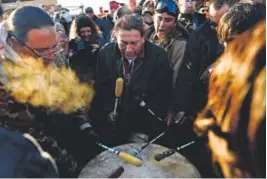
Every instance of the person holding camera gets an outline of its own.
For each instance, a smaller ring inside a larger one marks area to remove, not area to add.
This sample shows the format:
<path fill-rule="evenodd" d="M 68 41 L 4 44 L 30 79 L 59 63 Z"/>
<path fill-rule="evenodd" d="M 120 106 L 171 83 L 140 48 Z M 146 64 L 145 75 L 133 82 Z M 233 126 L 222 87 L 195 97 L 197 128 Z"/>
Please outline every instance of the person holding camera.
<path fill-rule="evenodd" d="M 97 55 L 100 47 L 101 41 L 100 33 L 99 32 L 96 25 L 93 21 L 92 19 L 85 15 L 81 15 L 72 23 L 70 37 L 70 45 L 69 43 L 70 51 L 70 67 L 76 72 L 79 79 L 83 82 L 93 83 L 93 82 L 95 71 L 97 60 Z"/>

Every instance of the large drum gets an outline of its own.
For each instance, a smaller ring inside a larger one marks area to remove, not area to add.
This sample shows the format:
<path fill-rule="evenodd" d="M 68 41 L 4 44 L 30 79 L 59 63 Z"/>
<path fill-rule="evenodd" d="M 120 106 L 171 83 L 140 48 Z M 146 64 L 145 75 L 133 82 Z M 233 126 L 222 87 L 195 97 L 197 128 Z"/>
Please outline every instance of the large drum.
<path fill-rule="evenodd" d="M 159 162 L 154 159 L 154 156 L 169 149 L 155 144 L 151 144 L 140 153 L 137 157 L 142 160 L 143 164 L 141 167 L 138 167 L 123 161 L 116 155 L 108 151 L 104 151 L 95 158 L 89 162 L 81 172 L 78 178 L 107 178 L 116 170 L 121 166 L 124 168 L 124 172 L 123 172 L 120 177 L 123 178 L 178 178 L 182 177 L 187 178 L 199 178 L 201 177 L 198 171 L 186 158 L 181 155 L 177 153 Z M 135 148 L 139 149 L 146 144 L 140 143 L 134 143 L 130 144 L 127 144 L 115 147 L 116 150 L 123 151 L 131 154 Z"/>

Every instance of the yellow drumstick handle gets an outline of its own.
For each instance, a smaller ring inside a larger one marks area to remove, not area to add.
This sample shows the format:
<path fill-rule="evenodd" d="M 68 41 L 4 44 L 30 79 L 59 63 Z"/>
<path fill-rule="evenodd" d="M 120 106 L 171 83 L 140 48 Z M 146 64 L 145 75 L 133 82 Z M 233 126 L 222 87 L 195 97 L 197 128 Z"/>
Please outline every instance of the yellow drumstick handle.
<path fill-rule="evenodd" d="M 132 156 L 129 154 L 124 152 L 120 152 L 119 155 L 120 158 L 125 161 L 139 167 L 143 165 L 141 160 L 137 158 Z"/>
<path fill-rule="evenodd" d="M 115 94 L 115 95 L 118 99 L 122 94 L 123 88 L 123 79 L 122 78 L 118 78 L 116 81 Z"/>

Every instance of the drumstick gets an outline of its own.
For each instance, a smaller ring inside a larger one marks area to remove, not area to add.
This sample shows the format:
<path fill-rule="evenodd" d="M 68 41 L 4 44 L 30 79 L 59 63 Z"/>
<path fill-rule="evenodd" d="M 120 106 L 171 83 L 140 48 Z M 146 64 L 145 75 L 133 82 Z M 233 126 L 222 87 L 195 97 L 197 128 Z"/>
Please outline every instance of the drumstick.
<path fill-rule="evenodd" d="M 164 135 L 166 135 L 164 134 L 168 131 L 167 130 L 163 132 L 157 136 L 148 143 L 141 147 L 140 149 L 136 148 L 135 148 L 133 152 L 133 156 L 137 156 L 140 152 L 141 154 L 141 151 L 151 144 L 155 142 L 157 140 Z"/>
<path fill-rule="evenodd" d="M 115 170 L 108 178 L 119 178 L 124 171 L 124 168 L 121 166 Z"/>
<path fill-rule="evenodd" d="M 139 103 L 139 107 L 140 106 L 144 108 L 147 108 L 147 111 L 153 116 L 159 120 L 163 122 L 164 120 L 158 116 L 149 108 L 148 107 L 145 101 L 141 99 L 138 97 L 136 97 L 136 101 L 137 99 Z"/>
<path fill-rule="evenodd" d="M 192 145 L 193 144 L 197 142 L 201 142 L 199 141 L 203 142 L 207 140 L 207 137 L 205 136 L 199 136 L 197 137 L 193 140 L 181 146 L 174 149 L 169 150 L 162 153 L 158 154 L 154 156 L 155 160 L 160 161 L 172 155 L 176 152 L 178 152 L 183 149 L 187 147 Z"/>
<path fill-rule="evenodd" d="M 115 100 L 115 104 L 113 112 L 114 116 L 116 115 L 117 111 L 118 101 L 120 96 L 121 96 L 123 89 L 123 80 L 122 78 L 118 78 L 116 81 L 115 94 L 115 98 L 116 96 Z"/>
<path fill-rule="evenodd" d="M 185 148 L 195 143 L 195 141 L 191 141 L 191 142 L 185 144 L 175 149 L 172 149 L 156 155 L 155 154 L 154 158 L 156 161 L 160 161 L 172 155 L 176 152 L 180 151 L 180 150 Z"/>
<path fill-rule="evenodd" d="M 101 143 L 97 142 L 96 144 L 101 147 L 108 150 L 109 151 L 117 155 L 123 160 L 134 165 L 140 167 L 138 166 L 142 166 L 142 161 L 139 159 L 127 153 L 116 150 L 112 148 L 106 146 Z"/>

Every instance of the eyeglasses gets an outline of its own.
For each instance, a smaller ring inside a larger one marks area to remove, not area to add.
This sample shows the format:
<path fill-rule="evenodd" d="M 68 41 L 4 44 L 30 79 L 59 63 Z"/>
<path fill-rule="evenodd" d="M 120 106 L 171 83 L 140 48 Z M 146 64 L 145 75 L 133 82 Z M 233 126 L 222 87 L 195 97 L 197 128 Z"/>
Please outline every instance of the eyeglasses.
<path fill-rule="evenodd" d="M 173 0 L 163 0 L 159 1 L 159 2 L 156 7 L 156 11 L 160 11 L 166 8 L 170 14 L 171 13 L 176 14 L 178 12 L 178 8 L 176 4 Z"/>
<path fill-rule="evenodd" d="M 14 37 L 18 42 L 24 46 L 36 56 L 44 59 L 48 58 L 49 56 L 58 54 L 63 51 L 63 48 L 59 45 L 61 44 L 57 44 L 52 47 L 53 48 L 38 49 L 34 49 L 29 46 L 23 41 L 17 37 L 13 34 L 12 33 L 8 33 L 8 36 L 9 38 Z M 52 49 L 52 53 L 51 51 Z"/>

